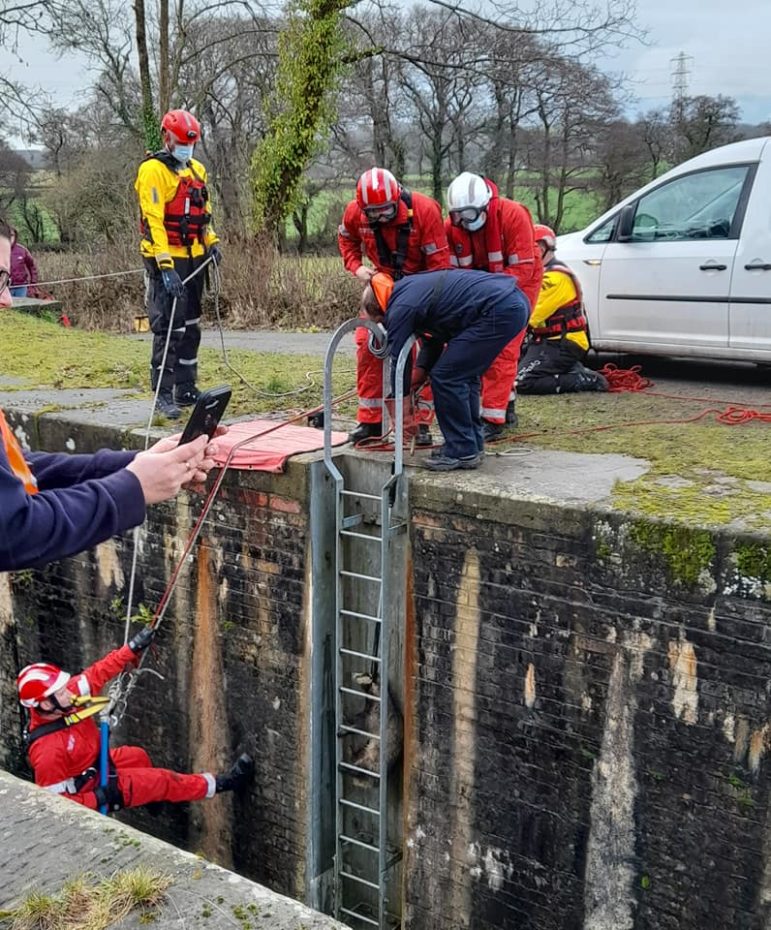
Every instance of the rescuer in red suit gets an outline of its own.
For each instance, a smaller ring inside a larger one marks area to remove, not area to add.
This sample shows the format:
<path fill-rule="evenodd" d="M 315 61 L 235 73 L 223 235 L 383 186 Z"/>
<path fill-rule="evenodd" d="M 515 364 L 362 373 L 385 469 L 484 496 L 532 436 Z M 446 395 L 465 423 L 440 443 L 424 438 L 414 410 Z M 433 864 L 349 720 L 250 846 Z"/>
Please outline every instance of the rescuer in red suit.
<path fill-rule="evenodd" d="M 396 280 L 417 272 L 450 268 L 450 257 L 440 207 L 431 197 L 408 190 L 399 184 L 391 172 L 381 168 L 371 168 L 358 179 L 355 199 L 346 207 L 338 233 L 338 246 L 346 269 L 366 284 L 376 271 L 387 273 Z M 383 362 L 367 350 L 368 330 L 361 328 L 356 331 L 357 357 L 358 427 L 349 437 L 354 442 L 382 434 Z M 422 444 L 430 443 L 428 431 L 424 428 Z M 363 264 L 364 255 L 374 267 Z"/>
<path fill-rule="evenodd" d="M 219 792 L 236 790 L 246 785 L 253 775 L 254 763 L 248 755 L 241 755 L 228 774 L 216 776 L 209 773 L 185 774 L 154 767 L 146 751 L 137 745 L 110 748 L 110 776 L 107 789 L 99 785 L 100 732 L 93 716 L 87 716 L 89 698 L 97 696 L 104 685 L 128 666 L 134 666 L 153 638 L 154 630 L 146 626 L 128 644 L 112 651 L 77 675 L 72 676 L 54 664 L 38 662 L 27 666 L 17 676 L 17 690 L 21 704 L 28 709 L 30 718 L 27 736 L 27 749 L 37 785 L 93 809 L 105 807 L 110 811 L 139 806 L 158 801 L 183 802 L 210 798 Z"/>
<path fill-rule="evenodd" d="M 456 267 L 508 274 L 514 277 L 533 308 L 538 300 L 543 272 L 540 251 L 536 244 L 532 219 L 528 209 L 519 202 L 499 196 L 495 183 L 471 172 L 463 172 L 448 186 L 447 197 L 449 215 L 445 223 L 452 263 Z M 517 420 L 515 407 L 516 391 L 515 384 L 523 331 L 505 347 L 482 378 L 482 421 L 485 440 L 495 439 L 503 432 L 506 424 L 516 426 Z"/>

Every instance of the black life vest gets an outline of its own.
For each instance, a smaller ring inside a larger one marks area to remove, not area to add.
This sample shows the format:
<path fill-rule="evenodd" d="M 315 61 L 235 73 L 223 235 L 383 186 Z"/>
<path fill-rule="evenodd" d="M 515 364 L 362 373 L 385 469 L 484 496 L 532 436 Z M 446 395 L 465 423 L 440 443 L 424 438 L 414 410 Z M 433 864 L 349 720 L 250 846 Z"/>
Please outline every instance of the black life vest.
<path fill-rule="evenodd" d="M 581 285 L 577 277 L 569 267 L 560 262 L 555 258 L 545 266 L 544 272 L 556 271 L 566 274 L 571 280 L 575 288 L 576 298 L 569 303 L 558 309 L 540 325 L 531 328 L 532 334 L 538 339 L 560 337 L 572 332 L 586 331 L 587 323 L 584 313 L 584 309 Z"/>
<path fill-rule="evenodd" d="M 397 227 L 396 248 L 392 252 L 385 241 L 380 222 L 370 220 L 369 225 L 375 238 L 379 263 L 383 267 L 392 269 L 391 274 L 394 280 L 400 280 L 404 275 L 403 268 L 407 255 L 408 242 L 413 225 L 412 193 L 403 187 L 401 191 L 400 198 L 407 208 L 407 220 Z"/>
<path fill-rule="evenodd" d="M 197 241 L 203 243 L 206 227 L 212 219 L 206 209 L 209 198 L 208 189 L 202 178 L 190 167 L 192 177 L 178 177 L 178 185 L 173 199 L 165 204 L 164 223 L 169 245 L 173 246 L 189 248 Z M 168 152 L 164 150 L 148 156 L 159 161 L 176 174 L 179 174 L 181 167 L 178 161 Z M 148 241 L 153 242 L 146 218 L 142 218 L 142 234 Z"/>

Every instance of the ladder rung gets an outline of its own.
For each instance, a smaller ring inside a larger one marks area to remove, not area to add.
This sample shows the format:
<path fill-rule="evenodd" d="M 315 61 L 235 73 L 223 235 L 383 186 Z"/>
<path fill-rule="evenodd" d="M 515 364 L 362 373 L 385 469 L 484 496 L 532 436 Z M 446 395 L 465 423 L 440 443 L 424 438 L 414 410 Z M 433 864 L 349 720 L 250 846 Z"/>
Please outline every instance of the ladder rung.
<path fill-rule="evenodd" d="M 340 797 L 338 800 L 340 804 L 344 805 L 377 817 L 380 817 L 380 811 L 369 807 Z"/>
<path fill-rule="evenodd" d="M 340 869 L 339 876 L 350 879 L 356 882 L 379 891 L 380 889 L 379 885 Z"/>
<path fill-rule="evenodd" d="M 353 772 L 367 776 L 380 781 L 380 774 L 351 764 L 350 763 L 340 762 L 339 767 L 344 770 Z"/>
<path fill-rule="evenodd" d="M 380 495 L 374 495 L 369 493 L 359 492 L 347 490 L 342 490 L 340 493 L 346 496 L 357 497 L 370 500 L 374 500 L 381 501 L 382 499 Z"/>
<path fill-rule="evenodd" d="M 354 689 L 348 688 L 344 686 L 340 686 L 339 690 L 344 693 L 363 698 L 363 699 L 378 703 L 382 702 L 380 696 L 374 695 Z"/>
<path fill-rule="evenodd" d="M 380 925 L 378 921 L 363 915 L 355 911 L 341 906 L 339 911 L 343 914 L 378 928 Z"/>
<path fill-rule="evenodd" d="M 345 724 L 341 724 L 338 730 L 347 733 L 355 734 L 373 739 L 380 740 L 380 736 Z"/>
<path fill-rule="evenodd" d="M 382 658 L 342 647 L 340 649 L 340 653 L 346 655 L 360 658 L 380 663 Z"/>
<path fill-rule="evenodd" d="M 363 619 L 377 623 L 381 623 L 382 622 L 380 618 L 369 615 L 362 613 L 341 608 L 340 612 L 342 615 Z"/>
<path fill-rule="evenodd" d="M 388 528 L 388 532 L 389 536 L 402 535 L 407 529 L 407 523 L 400 523 Z"/>
<path fill-rule="evenodd" d="M 355 538 L 371 541 L 382 542 L 382 537 L 355 532 L 345 529 L 340 530 L 340 535 Z"/>
<path fill-rule="evenodd" d="M 346 577 L 350 577 L 368 581 L 379 584 L 382 584 L 382 579 L 378 577 L 350 571 L 350 570 L 341 569 L 340 574 Z"/>
<path fill-rule="evenodd" d="M 346 835 L 341 833 L 338 838 L 340 842 L 351 843 L 360 847 L 376 853 L 380 853 L 379 847 L 373 845 Z"/>
<path fill-rule="evenodd" d="M 341 529 L 347 529 L 351 527 L 359 525 L 363 523 L 363 514 L 353 514 L 355 515 L 344 516 L 341 521 Z"/>

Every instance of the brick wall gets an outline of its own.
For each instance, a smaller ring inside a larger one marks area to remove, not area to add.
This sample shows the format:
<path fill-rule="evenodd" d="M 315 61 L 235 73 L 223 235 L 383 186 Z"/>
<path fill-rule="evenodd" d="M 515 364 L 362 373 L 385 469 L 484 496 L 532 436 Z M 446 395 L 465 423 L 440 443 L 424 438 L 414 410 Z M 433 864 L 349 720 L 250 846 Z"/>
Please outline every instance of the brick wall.
<path fill-rule="evenodd" d="M 764 928 L 769 925 L 769 691 L 771 672 L 771 553 L 767 540 L 739 539 L 483 495 L 452 479 L 445 482 L 414 481 L 411 487 L 414 614 L 408 622 L 412 702 L 407 751 L 408 827 L 405 899 L 407 926 L 423 930 L 473 928 L 576 930 Z"/>

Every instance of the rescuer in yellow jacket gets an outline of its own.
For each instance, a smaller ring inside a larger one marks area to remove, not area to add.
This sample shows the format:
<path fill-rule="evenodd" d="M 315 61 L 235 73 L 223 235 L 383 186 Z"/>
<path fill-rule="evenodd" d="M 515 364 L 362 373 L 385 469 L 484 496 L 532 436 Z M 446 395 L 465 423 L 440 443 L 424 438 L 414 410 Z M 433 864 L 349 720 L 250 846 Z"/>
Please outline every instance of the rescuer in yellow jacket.
<path fill-rule="evenodd" d="M 194 405 L 199 395 L 197 387 L 197 356 L 201 335 L 199 326 L 204 273 L 200 272 L 187 283 L 182 283 L 210 256 L 218 265 L 221 258 L 217 237 L 211 225 L 211 209 L 204 166 L 191 156 L 201 135 L 199 122 L 186 110 L 171 110 L 162 119 L 163 149 L 145 159 L 139 168 L 135 186 L 139 201 L 142 237 L 140 247 L 148 277 L 148 311 L 153 336 L 151 380 L 154 391 L 160 383 L 157 410 L 173 420 L 180 416 L 180 407 Z M 160 370 L 170 325 L 172 329 L 165 364 Z M 176 297 L 176 308 L 172 325 L 171 312 Z"/>
<path fill-rule="evenodd" d="M 537 302 L 531 314 L 528 327 L 530 340 L 520 362 L 516 389 L 523 394 L 554 394 L 584 391 L 608 391 L 608 384 L 603 375 L 586 367 L 583 362 L 590 346 L 580 283 L 571 269 L 556 258 L 556 235 L 549 227 L 538 224 L 534 227 L 536 242 L 541 251 L 544 269 L 544 274 Z"/>

